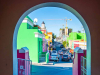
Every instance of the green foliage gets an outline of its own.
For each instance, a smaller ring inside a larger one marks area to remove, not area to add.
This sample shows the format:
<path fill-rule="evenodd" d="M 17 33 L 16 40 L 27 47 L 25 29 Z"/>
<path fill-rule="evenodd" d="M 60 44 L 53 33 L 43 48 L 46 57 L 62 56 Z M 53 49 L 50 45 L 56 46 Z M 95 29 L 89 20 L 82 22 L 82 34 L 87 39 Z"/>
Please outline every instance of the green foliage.
<path fill-rule="evenodd" d="M 67 46 L 69 46 L 69 42 L 67 40 Z"/>
<path fill-rule="evenodd" d="M 81 31 L 78 31 L 78 33 L 81 33 Z"/>
<path fill-rule="evenodd" d="M 67 43 L 66 41 L 62 41 L 64 42 L 62 43 L 65 48 Z"/>
<path fill-rule="evenodd" d="M 56 37 L 56 35 L 54 35 L 53 38 L 54 40 Z"/>

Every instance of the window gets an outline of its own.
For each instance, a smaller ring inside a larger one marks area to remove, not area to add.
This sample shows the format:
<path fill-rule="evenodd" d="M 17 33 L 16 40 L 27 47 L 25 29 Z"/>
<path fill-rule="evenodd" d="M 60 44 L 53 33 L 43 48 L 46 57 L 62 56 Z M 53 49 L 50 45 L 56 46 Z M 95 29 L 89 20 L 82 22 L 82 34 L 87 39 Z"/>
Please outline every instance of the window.
<path fill-rule="evenodd" d="M 29 24 L 29 30 L 31 28 Z"/>

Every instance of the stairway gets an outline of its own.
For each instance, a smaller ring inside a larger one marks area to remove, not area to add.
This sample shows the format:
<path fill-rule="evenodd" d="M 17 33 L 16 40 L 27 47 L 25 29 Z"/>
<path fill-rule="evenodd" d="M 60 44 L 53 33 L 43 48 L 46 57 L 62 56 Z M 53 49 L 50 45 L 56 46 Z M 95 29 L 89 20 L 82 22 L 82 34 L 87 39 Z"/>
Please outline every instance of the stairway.
<path fill-rule="evenodd" d="M 45 63 L 46 62 L 45 58 L 45 54 L 41 54 L 39 57 L 39 63 Z"/>

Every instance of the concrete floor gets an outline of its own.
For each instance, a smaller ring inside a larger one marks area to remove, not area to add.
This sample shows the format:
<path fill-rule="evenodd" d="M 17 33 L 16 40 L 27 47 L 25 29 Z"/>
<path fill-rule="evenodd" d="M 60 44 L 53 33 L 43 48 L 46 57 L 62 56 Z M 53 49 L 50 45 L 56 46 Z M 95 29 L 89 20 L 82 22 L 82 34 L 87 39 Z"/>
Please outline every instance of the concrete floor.
<path fill-rule="evenodd" d="M 40 65 L 42 64 L 32 65 L 32 75 L 72 75 L 72 61 L 67 62 L 65 61 L 61 61 L 61 60 L 60 58 L 59 62 L 50 61 L 48 64 L 44 64 Z M 54 65 L 52 64 L 55 63 Z"/>
<path fill-rule="evenodd" d="M 72 67 L 62 67 L 48 66 L 41 66 L 37 65 L 39 66 L 35 65 L 33 66 L 32 67 L 32 75 L 72 75 Z"/>
<path fill-rule="evenodd" d="M 42 64 L 32 65 L 32 75 L 72 75 L 72 61 L 67 62 L 69 61 L 61 61 L 62 55 L 60 55 L 60 58 L 58 62 L 51 61 L 50 60 L 48 64 L 44 64 L 40 65 Z M 61 49 L 60 47 L 56 47 L 57 52 L 58 50 L 62 50 Z M 55 63 L 54 65 L 52 64 Z"/>

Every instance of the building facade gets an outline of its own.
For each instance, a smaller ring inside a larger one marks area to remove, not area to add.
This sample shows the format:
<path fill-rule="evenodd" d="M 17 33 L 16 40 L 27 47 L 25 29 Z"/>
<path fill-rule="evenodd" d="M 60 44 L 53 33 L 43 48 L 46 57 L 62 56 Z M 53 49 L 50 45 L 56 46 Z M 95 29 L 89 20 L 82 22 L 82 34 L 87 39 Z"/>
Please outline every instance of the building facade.
<path fill-rule="evenodd" d="M 53 39 L 54 35 L 52 32 L 47 32 L 48 37 L 49 35 L 50 44 L 52 44 L 53 46 L 54 42 L 54 37 Z"/>
<path fill-rule="evenodd" d="M 17 37 L 17 49 L 21 49 L 22 47 L 26 47 L 30 50 L 29 51 L 30 60 L 32 60 L 32 62 L 39 63 L 39 57 L 41 54 L 43 50 L 43 37 L 44 37 L 41 31 L 40 31 L 38 26 L 35 26 L 34 28 L 32 20 L 27 16 L 26 18 L 25 16 L 25 18 L 22 22 L 19 29 Z"/>
<path fill-rule="evenodd" d="M 72 32 L 72 29 L 70 27 L 68 30 L 68 36 L 69 34 L 70 33 Z"/>
<path fill-rule="evenodd" d="M 86 35 L 87 34 L 83 33 L 71 32 L 70 34 L 69 32 L 69 37 L 67 37 L 67 41 L 70 40 L 85 40 L 86 42 Z"/>
<path fill-rule="evenodd" d="M 86 34 L 85 33 L 81 33 L 73 32 L 69 34 L 69 37 L 67 37 L 67 42 L 69 42 L 69 48 L 75 49 L 73 48 L 80 47 L 82 49 L 86 49 L 86 45 L 87 47 L 86 42 Z"/>
<path fill-rule="evenodd" d="M 63 41 L 66 41 L 66 39 L 68 36 L 68 27 L 64 27 L 66 28 L 60 28 L 60 34 L 59 35 L 61 39 L 61 43 Z"/>
<path fill-rule="evenodd" d="M 44 34 L 48 34 L 47 33 L 46 27 L 44 21 L 42 23 L 41 30 Z"/>

